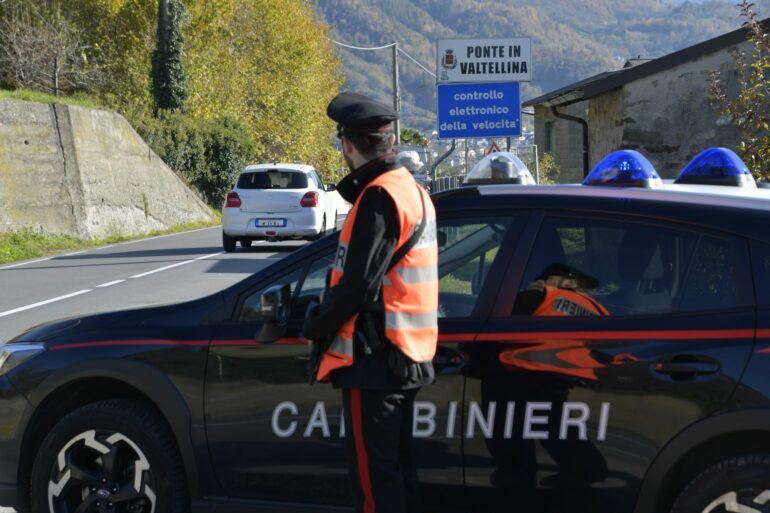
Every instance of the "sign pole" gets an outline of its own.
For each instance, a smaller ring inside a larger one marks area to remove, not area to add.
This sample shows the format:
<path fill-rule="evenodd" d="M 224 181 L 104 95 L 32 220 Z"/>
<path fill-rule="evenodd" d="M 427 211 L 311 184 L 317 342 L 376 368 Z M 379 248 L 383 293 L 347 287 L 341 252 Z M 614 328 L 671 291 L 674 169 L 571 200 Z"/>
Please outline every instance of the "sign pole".
<path fill-rule="evenodd" d="M 467 176 L 469 172 L 469 146 L 468 139 L 465 139 L 464 144 L 465 142 L 465 153 L 464 157 L 465 163 L 465 175 Z"/>
<path fill-rule="evenodd" d="M 394 41 L 392 48 L 393 54 L 392 53 L 393 71 L 393 106 L 395 111 L 400 115 L 401 107 L 401 103 L 399 87 L 398 52 L 398 43 Z M 400 121 L 398 118 L 395 122 L 395 136 L 396 138 L 395 143 L 396 145 L 400 144 Z"/>

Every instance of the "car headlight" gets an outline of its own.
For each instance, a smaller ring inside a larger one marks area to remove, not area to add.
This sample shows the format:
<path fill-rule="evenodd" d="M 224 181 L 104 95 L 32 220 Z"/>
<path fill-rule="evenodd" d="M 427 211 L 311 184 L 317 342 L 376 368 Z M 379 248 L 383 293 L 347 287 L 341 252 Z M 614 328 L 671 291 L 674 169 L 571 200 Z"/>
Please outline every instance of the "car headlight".
<path fill-rule="evenodd" d="M 26 360 L 39 353 L 45 350 L 44 344 L 32 344 L 26 343 L 24 344 L 12 344 L 0 345 L 0 376 L 5 374 L 22 363 Z"/>

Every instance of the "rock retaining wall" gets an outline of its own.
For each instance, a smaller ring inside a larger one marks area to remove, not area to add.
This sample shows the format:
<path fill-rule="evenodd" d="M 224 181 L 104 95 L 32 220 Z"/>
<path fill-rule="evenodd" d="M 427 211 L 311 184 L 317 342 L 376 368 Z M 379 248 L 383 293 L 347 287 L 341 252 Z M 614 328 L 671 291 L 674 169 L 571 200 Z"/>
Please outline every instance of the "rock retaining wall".
<path fill-rule="evenodd" d="M 52 105 L 15 100 L 0 100 L 0 231 L 30 229 L 49 234 L 64 234 L 93 239 L 117 234 L 134 235 L 193 221 L 211 220 L 213 216 L 208 206 L 161 161 L 122 116 L 111 112 L 59 104 Z"/>

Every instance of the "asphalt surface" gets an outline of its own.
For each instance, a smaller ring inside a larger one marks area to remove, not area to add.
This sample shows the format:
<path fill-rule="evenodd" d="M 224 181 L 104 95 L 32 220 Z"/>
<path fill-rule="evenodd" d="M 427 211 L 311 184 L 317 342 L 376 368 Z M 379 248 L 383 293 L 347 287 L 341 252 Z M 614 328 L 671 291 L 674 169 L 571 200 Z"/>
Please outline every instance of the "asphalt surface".
<path fill-rule="evenodd" d="M 237 282 L 280 259 L 306 242 L 292 241 L 276 243 L 256 242 L 247 250 L 238 245 L 235 253 L 224 253 L 221 244 L 221 227 L 204 229 L 126 242 L 89 250 L 0 266 L 0 343 L 34 326 L 49 321 L 73 316 L 189 300 L 213 293 Z M 14 513 L 13 509 L 0 507 L 0 513 Z"/>
<path fill-rule="evenodd" d="M 0 343 L 29 328 L 48 321 L 72 316 L 190 300 L 215 292 L 235 283 L 281 258 L 304 243 L 298 240 L 278 243 L 255 243 L 248 249 L 238 247 L 235 253 L 224 253 L 221 244 L 221 227 L 206 229 L 127 242 L 95 249 L 13 264 L 0 266 Z"/>

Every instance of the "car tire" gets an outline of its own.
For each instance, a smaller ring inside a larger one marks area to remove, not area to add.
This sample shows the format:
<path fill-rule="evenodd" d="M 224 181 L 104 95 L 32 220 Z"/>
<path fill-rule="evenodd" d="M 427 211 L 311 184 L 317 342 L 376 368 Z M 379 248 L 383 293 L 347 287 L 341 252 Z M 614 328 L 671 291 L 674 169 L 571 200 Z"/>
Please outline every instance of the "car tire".
<path fill-rule="evenodd" d="M 236 238 L 229 236 L 223 232 L 222 235 L 222 242 L 223 248 L 225 252 L 235 252 Z"/>
<path fill-rule="evenodd" d="M 184 472 L 178 448 L 170 430 L 158 413 L 141 402 L 133 400 L 105 400 L 84 406 L 72 412 L 59 421 L 44 440 L 35 458 L 31 480 L 31 513 L 62 511 L 129 511 L 133 513 L 182 513 L 190 511 L 190 502 Z"/>
<path fill-rule="evenodd" d="M 318 234 L 310 238 L 309 240 L 317 240 L 321 238 L 326 234 L 327 228 L 326 220 L 326 216 L 325 213 L 322 219 L 322 224 L 320 230 Z"/>
<path fill-rule="evenodd" d="M 252 240 L 250 239 L 241 239 L 240 242 L 241 247 L 246 248 L 250 248 L 252 245 Z"/>
<path fill-rule="evenodd" d="M 725 460 L 708 468 L 689 483 L 682 491 L 672 507 L 671 513 L 770 513 L 770 454 L 754 454 L 736 457 Z"/>

